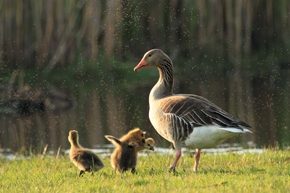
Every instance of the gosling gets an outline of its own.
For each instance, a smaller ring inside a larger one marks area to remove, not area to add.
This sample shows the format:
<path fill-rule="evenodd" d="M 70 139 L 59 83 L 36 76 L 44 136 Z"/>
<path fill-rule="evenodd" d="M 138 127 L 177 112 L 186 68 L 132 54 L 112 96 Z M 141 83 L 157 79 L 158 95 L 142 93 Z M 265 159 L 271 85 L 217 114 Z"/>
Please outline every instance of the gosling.
<path fill-rule="evenodd" d="M 117 171 L 122 173 L 130 169 L 132 173 L 136 173 L 137 157 L 138 150 L 137 148 L 141 146 L 143 150 L 144 149 L 145 143 L 145 132 L 139 129 L 140 128 L 136 128 L 130 131 L 119 139 L 113 136 L 109 135 L 105 135 L 105 139 L 106 138 L 116 146 L 116 147 L 112 154 L 111 155 L 111 164 L 112 166 L 115 170 L 116 173 Z"/>
<path fill-rule="evenodd" d="M 97 171 L 103 168 L 104 166 L 103 162 L 100 159 L 95 153 L 88 149 L 82 147 L 79 143 L 79 139 L 78 132 L 75 130 L 71 130 L 69 133 L 68 139 L 71 145 L 70 152 L 70 159 L 74 164 L 80 170 L 79 177 L 83 175 L 86 172 L 91 172 L 93 176 L 93 171 Z"/>
<path fill-rule="evenodd" d="M 115 171 L 116 172 L 121 172 L 121 173 L 125 172 L 130 169 L 131 169 L 131 173 L 136 173 L 137 157 L 137 147 L 139 146 L 137 142 L 134 142 L 132 141 L 128 143 L 123 142 L 113 136 L 109 135 L 105 135 L 106 138 L 116 146 L 116 147 L 112 154 L 111 155 L 111 164 Z"/>

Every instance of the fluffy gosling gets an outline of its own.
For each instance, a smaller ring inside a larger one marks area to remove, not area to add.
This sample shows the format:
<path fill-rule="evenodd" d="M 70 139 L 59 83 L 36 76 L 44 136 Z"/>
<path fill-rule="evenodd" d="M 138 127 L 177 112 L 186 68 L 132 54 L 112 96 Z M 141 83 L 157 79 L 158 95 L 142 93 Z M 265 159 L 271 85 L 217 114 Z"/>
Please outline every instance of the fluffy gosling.
<path fill-rule="evenodd" d="M 154 151 L 155 140 L 154 142 L 153 138 L 146 138 L 145 141 L 144 146 L 138 146 L 137 149 L 138 152 L 141 151 L 145 149 Z"/>
<path fill-rule="evenodd" d="M 115 171 L 121 172 L 121 173 L 126 171 L 130 169 L 131 167 L 131 172 L 134 173 L 136 172 L 137 159 L 137 155 L 138 151 L 137 148 L 141 146 L 143 150 L 144 149 L 145 143 L 145 132 L 139 129 L 140 128 L 136 128 L 130 131 L 119 139 L 113 136 L 109 135 L 105 135 L 106 138 L 116 146 L 116 147 L 112 154 L 111 155 L 111 164 Z"/>
<path fill-rule="evenodd" d="M 136 172 L 137 158 L 137 147 L 139 146 L 137 142 L 132 142 L 134 141 L 128 142 L 130 143 L 123 142 L 113 136 L 109 135 L 105 135 L 106 138 L 116 146 L 116 147 L 111 155 L 111 164 L 115 171 L 116 172 L 120 172 L 122 173 L 130 169 L 131 169 L 131 172 L 134 173 Z"/>
<path fill-rule="evenodd" d="M 100 159 L 95 153 L 88 149 L 82 147 L 79 143 L 79 138 L 78 133 L 76 130 L 72 130 L 69 132 L 68 141 L 69 141 L 71 145 L 70 152 L 70 159 L 74 164 L 80 171 L 79 176 L 83 176 L 81 175 L 86 172 L 91 172 L 93 176 L 93 171 L 97 171 L 103 168 L 104 166 L 103 162 Z"/>

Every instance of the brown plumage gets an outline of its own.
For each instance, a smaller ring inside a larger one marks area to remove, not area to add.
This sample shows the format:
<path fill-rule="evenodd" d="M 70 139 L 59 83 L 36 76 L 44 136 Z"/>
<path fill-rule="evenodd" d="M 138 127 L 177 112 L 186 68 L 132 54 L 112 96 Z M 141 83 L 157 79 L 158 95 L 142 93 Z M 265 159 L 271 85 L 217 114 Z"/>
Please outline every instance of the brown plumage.
<path fill-rule="evenodd" d="M 79 143 L 79 139 L 78 132 L 75 130 L 71 130 L 69 133 L 68 139 L 71 145 L 70 152 L 70 160 L 75 164 L 73 165 L 77 166 L 80 171 L 79 176 L 80 176 L 85 172 L 92 172 L 92 176 L 94 171 L 97 171 L 103 168 L 104 166 L 103 162 L 100 159 L 95 153 L 88 149 L 82 147 Z"/>
<path fill-rule="evenodd" d="M 139 128 L 135 128 L 131 130 L 127 133 L 128 134 L 123 135 L 120 139 L 121 142 L 128 143 L 133 142 L 137 142 L 139 146 L 143 146 L 145 141 L 145 136 L 146 132 L 143 131 Z"/>
<path fill-rule="evenodd" d="M 153 138 L 146 138 L 145 141 L 144 146 L 138 146 L 137 149 L 138 152 L 144 150 L 145 149 L 149 150 L 154 151 L 155 140 L 154 142 Z"/>
<path fill-rule="evenodd" d="M 130 169 L 131 169 L 132 174 L 136 172 L 137 159 L 137 152 L 138 154 L 137 148 L 140 146 L 144 147 L 145 143 L 145 132 L 139 129 L 140 128 L 135 128 L 127 133 L 127 134 L 118 139 L 116 137 L 109 135 L 105 135 L 105 138 L 112 142 L 116 147 L 111 155 L 111 164 L 114 169 L 119 172 L 124 172 Z"/>
<path fill-rule="evenodd" d="M 111 155 L 111 164 L 114 169 L 119 172 L 124 172 L 130 169 L 131 169 L 131 172 L 134 173 L 136 172 L 137 158 L 137 151 L 136 147 L 139 146 L 137 142 L 134 142 L 132 141 L 128 143 L 122 142 L 118 139 L 113 136 L 109 135 L 105 135 L 106 138 L 116 146 L 114 147 L 116 147 Z"/>

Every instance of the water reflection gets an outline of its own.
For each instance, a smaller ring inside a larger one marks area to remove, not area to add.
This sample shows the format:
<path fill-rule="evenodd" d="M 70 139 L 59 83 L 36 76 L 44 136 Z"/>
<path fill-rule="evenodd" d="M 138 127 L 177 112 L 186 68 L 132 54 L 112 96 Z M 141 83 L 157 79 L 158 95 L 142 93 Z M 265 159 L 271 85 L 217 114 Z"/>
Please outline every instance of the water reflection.
<path fill-rule="evenodd" d="M 228 154 L 230 153 L 240 155 L 247 153 L 254 153 L 258 154 L 266 152 L 265 151 L 265 149 L 257 148 L 245 148 L 236 144 L 231 145 L 227 144 L 223 144 L 215 148 L 206 149 L 202 150 L 202 153 L 207 154 L 213 155 L 224 154 Z M 174 156 L 175 155 L 175 151 L 174 149 L 159 147 L 155 147 L 155 151 L 148 150 L 144 150 L 138 153 L 138 156 L 143 156 L 164 155 L 170 155 Z M 101 145 L 99 146 L 95 149 L 91 149 L 93 152 L 97 154 L 103 158 L 110 157 L 113 150 L 114 150 L 115 146 L 111 144 L 107 144 L 105 145 Z M 9 149 L 0 149 L 0 158 L 3 159 L 13 160 L 22 159 L 29 159 L 29 156 L 19 155 L 15 154 Z M 192 155 L 194 154 L 194 150 L 186 148 L 182 148 L 182 154 L 183 156 L 188 155 Z M 47 151 L 49 152 L 44 152 L 43 157 L 48 155 L 49 156 L 54 156 L 58 157 L 60 155 L 59 154 L 53 151 Z M 64 156 L 68 156 L 69 154 L 70 149 L 64 149 L 66 150 L 62 150 L 61 155 Z"/>
<path fill-rule="evenodd" d="M 107 144 L 104 135 L 109 134 L 118 137 L 135 127 L 139 127 L 143 130 L 148 132 L 146 137 L 152 137 L 156 142 L 156 147 L 170 147 L 171 144 L 160 137 L 151 125 L 148 118 L 148 95 L 159 74 L 155 74 L 150 83 L 142 84 L 137 81 L 124 86 L 115 87 L 107 85 L 88 85 L 88 83 L 82 83 L 75 87 L 65 87 L 50 86 L 46 88 L 33 88 L 29 86 L 16 87 L 8 85 L 0 85 L 0 91 L 1 95 L 0 102 L 0 148 L 4 149 L 10 148 L 12 152 L 36 152 L 41 153 L 46 145 L 48 145 L 48 151 L 57 151 L 59 148 L 63 150 L 69 148 L 67 137 L 70 130 L 78 130 L 80 137 L 80 143 L 89 148 L 94 148 L 97 146 Z M 244 146 L 248 146 L 247 142 L 251 141 L 259 147 L 262 147 L 278 143 L 288 145 L 290 133 L 287 125 L 289 110 L 285 104 L 289 104 L 287 95 L 276 95 L 277 90 L 273 89 L 274 93 L 266 95 L 273 100 L 271 111 L 266 105 L 269 99 L 263 100 L 261 93 L 266 93 L 263 91 L 259 92 L 258 86 L 262 82 L 256 81 L 255 90 L 254 94 L 250 100 L 256 101 L 252 108 L 254 114 L 250 123 L 253 128 L 253 134 L 245 135 L 227 140 L 226 142 L 238 142 Z M 199 89 L 191 91 L 190 87 L 186 87 L 181 82 L 187 82 L 181 77 L 177 78 L 181 81 L 176 83 L 176 93 L 181 93 L 190 92 L 199 94 L 208 98 L 226 110 L 229 95 L 225 93 L 220 93 L 220 88 L 225 88 L 227 84 L 227 80 L 221 81 L 213 77 L 210 81 L 215 82 L 219 82 L 219 88 L 216 84 L 204 83 L 200 83 L 203 81 L 192 81 L 191 87 Z M 289 91 L 290 87 L 285 86 L 284 91 Z M 267 123 L 274 123 L 270 125 Z"/>

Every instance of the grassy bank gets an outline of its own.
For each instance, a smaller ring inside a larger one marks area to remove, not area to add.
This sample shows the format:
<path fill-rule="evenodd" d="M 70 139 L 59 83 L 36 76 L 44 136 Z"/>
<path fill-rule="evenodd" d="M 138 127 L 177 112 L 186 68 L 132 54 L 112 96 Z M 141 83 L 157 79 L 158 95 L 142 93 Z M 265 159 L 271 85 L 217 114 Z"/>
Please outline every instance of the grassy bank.
<path fill-rule="evenodd" d="M 87 174 L 80 178 L 78 176 L 78 170 L 70 162 L 67 156 L 58 158 L 47 156 L 42 161 L 41 156 L 35 156 L 28 159 L 16 160 L 12 161 L 6 160 L 0 160 L 0 180 L 2 192 L 117 192 L 203 192 L 288 192 L 290 189 L 290 151 L 276 151 L 270 150 L 260 154 L 251 154 L 247 153 L 242 155 L 233 154 L 223 155 L 214 155 L 202 154 L 199 173 L 195 173 L 191 171 L 195 159 L 191 155 L 186 155 L 182 157 L 177 168 L 177 173 L 169 173 L 168 168 L 173 159 L 172 155 L 165 156 L 157 155 L 151 155 L 147 157 L 139 157 L 137 170 L 138 174 L 134 175 L 128 172 L 123 175 L 115 174 L 110 165 L 109 157 L 103 158 L 106 167 L 101 171 L 92 176 Z"/>

